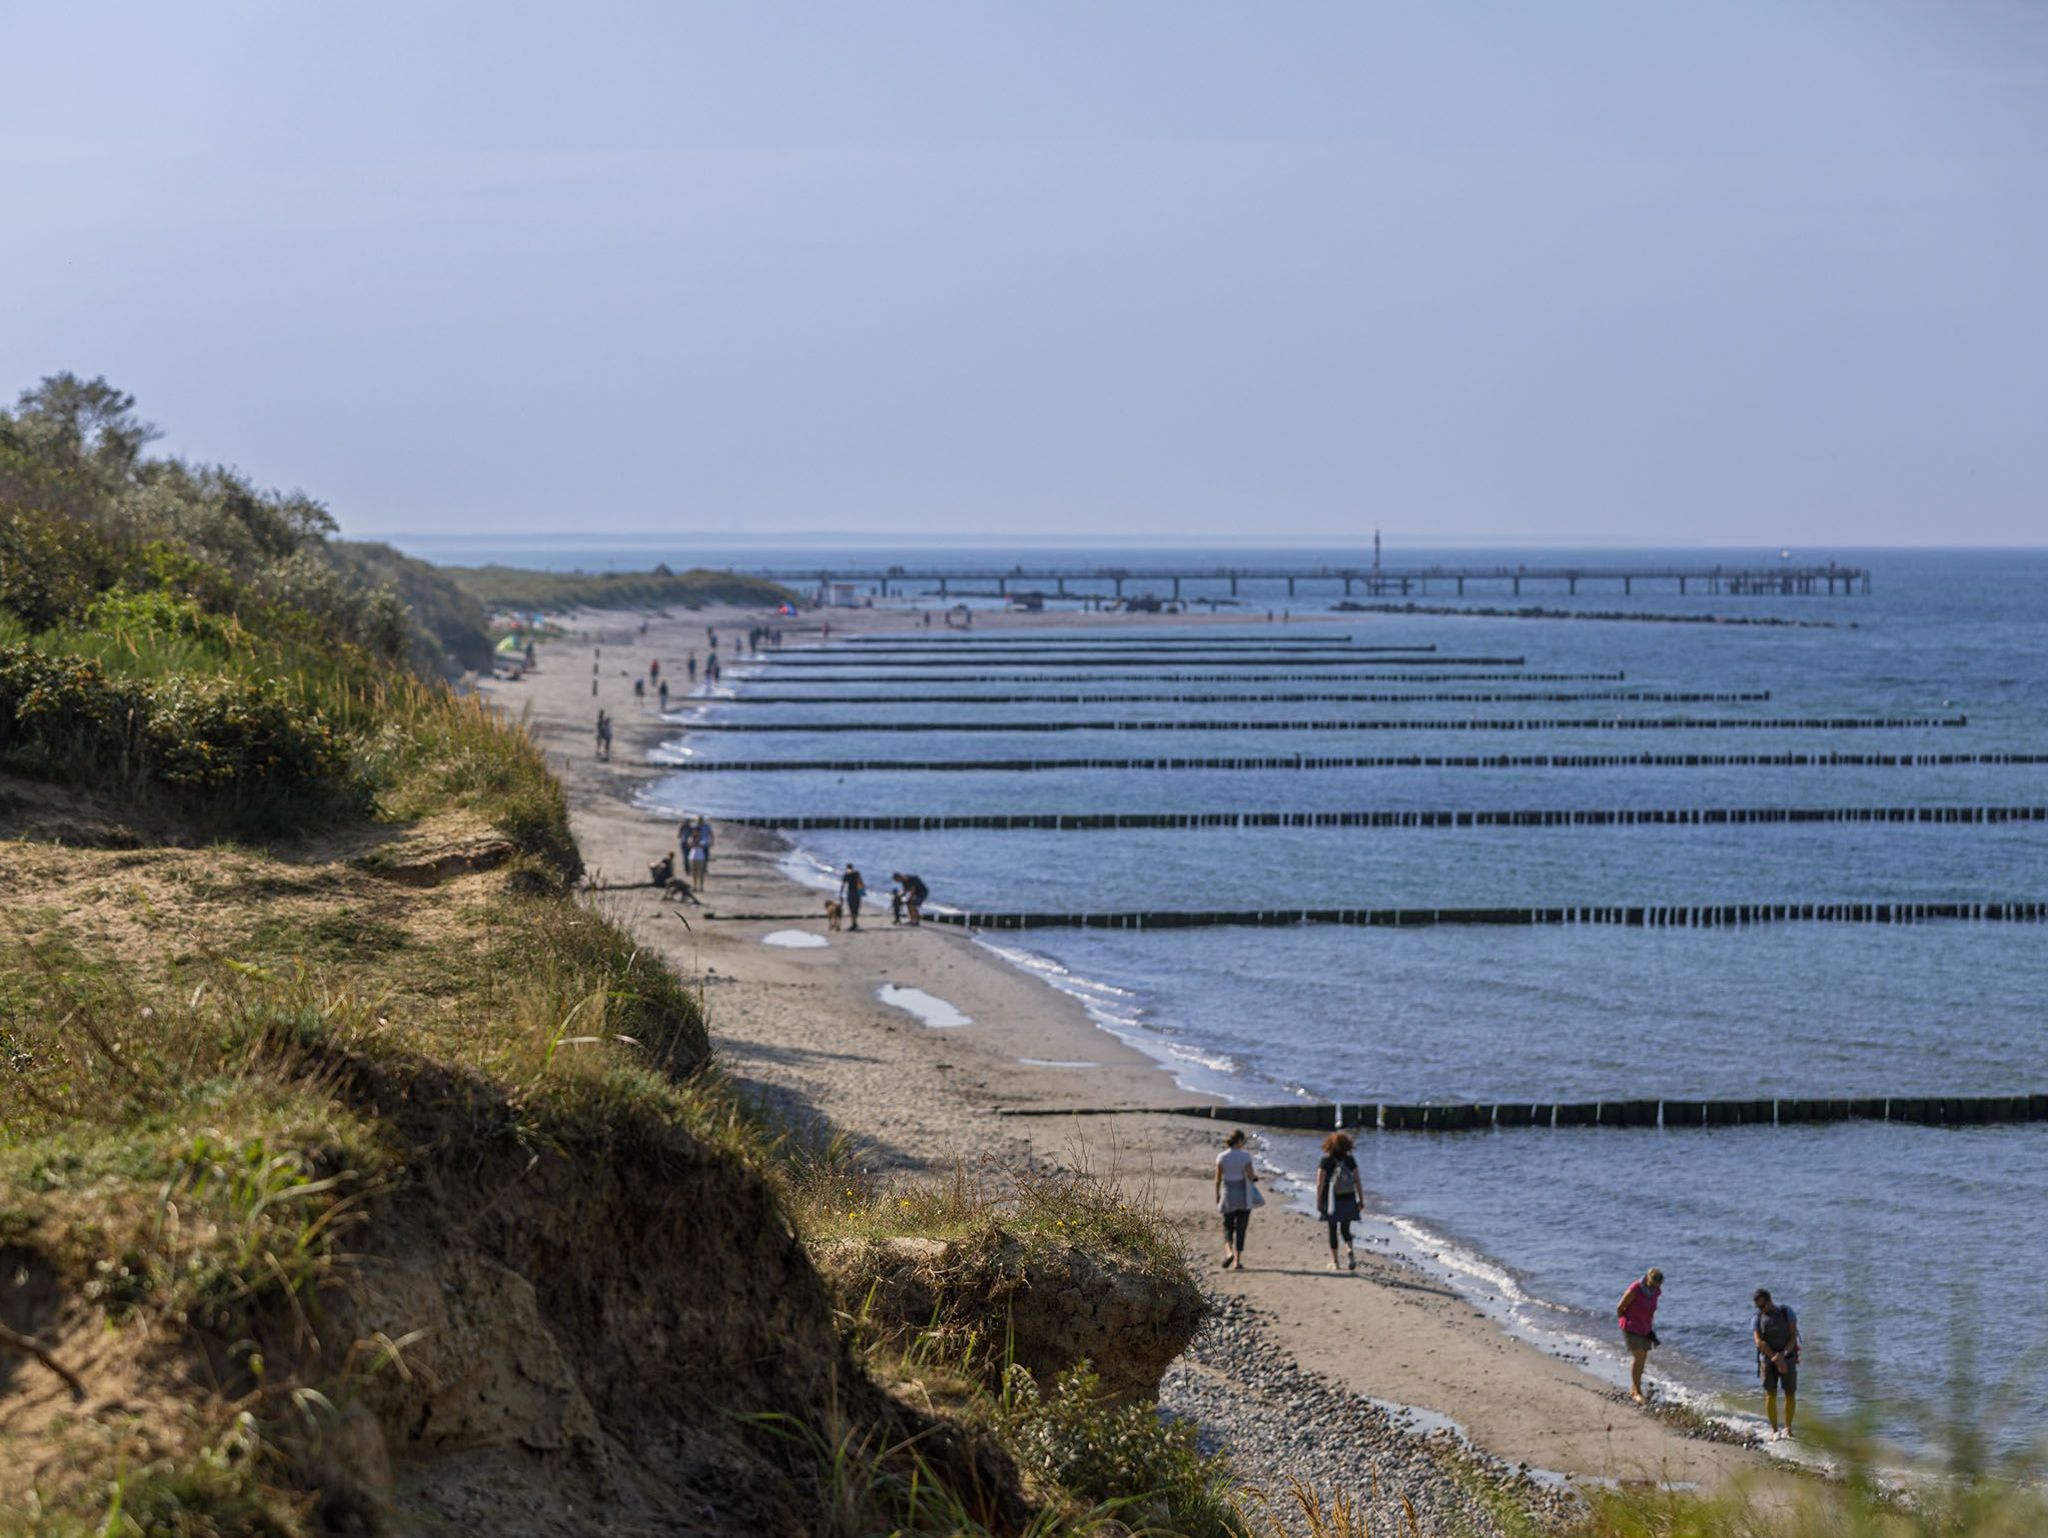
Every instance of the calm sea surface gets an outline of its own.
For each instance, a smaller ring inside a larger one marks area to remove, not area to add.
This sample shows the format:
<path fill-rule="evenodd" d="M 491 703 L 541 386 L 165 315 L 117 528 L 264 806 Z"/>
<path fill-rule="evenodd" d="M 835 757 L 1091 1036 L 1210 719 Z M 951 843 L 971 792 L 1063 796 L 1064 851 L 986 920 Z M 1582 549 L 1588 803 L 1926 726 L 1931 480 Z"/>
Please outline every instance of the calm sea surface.
<path fill-rule="evenodd" d="M 2048 554 L 1885 552 L 1842 555 L 1876 569 L 1869 597 L 1783 599 L 1609 591 L 1523 597 L 1546 607 L 1830 620 L 1832 629 L 1330 614 L 1334 593 L 1297 597 L 1290 622 L 1228 636 L 1436 645 L 1443 656 L 1523 657 L 1517 665 L 1290 669 L 1279 647 L 1251 669 L 1169 659 L 1098 666 L 981 656 L 939 669 L 876 656 L 863 668 L 729 667 L 732 701 L 679 713 L 675 752 L 694 760 L 891 760 L 898 769 L 677 774 L 653 796 L 663 809 L 724 815 L 1369 809 L 2032 805 L 2048 803 L 2042 765 L 983 770 L 932 772 L 936 760 L 1257 755 L 1723 754 L 2048 752 Z M 1733 931 L 1236 929 L 1140 933 L 1052 930 L 990 937 L 1198 1084 L 1242 1098 L 1515 1099 L 2000 1094 L 2048 1090 L 2048 925 L 1937 923 L 1908 927 L 1790 925 Z M 1393 1240 L 1448 1269 L 1514 1325 L 1550 1340 L 1613 1344 L 1612 1299 L 1648 1264 L 1667 1270 L 1660 1364 L 1701 1392 L 1754 1389 L 1747 1297 L 1761 1283 L 1798 1307 L 1807 1330 L 1807 1403 L 1826 1410 L 1879 1405 L 1896 1435 L 1924 1431 L 1897 1404 L 1941 1407 L 1965 1383 L 2007 1445 L 2040 1436 L 2048 1416 L 2048 1123 L 1948 1131 L 1880 1124 L 1691 1131 L 1603 1130 L 1364 1136 L 1360 1162 Z M 879 894 L 891 869 L 919 871 L 943 904 L 996 910 L 2048 898 L 2048 826 L 1844 826 L 856 832 L 799 835 L 807 858 L 860 864 Z M 837 702 L 851 694 L 1606 693 L 1635 691 L 1768 692 L 1769 700 L 1668 704 L 1620 699 L 1375 702 Z M 1770 730 L 1457 729 L 1452 722 L 1789 719 Z M 690 733 L 704 723 L 996 723 L 1005 730 Z M 1802 724 L 1815 718 L 1964 717 L 1968 724 L 1861 730 Z M 1167 730 L 1027 732 L 1027 722 L 1156 720 Z M 1516 674 L 1625 674 L 1622 680 L 1515 683 Z M 1261 560 L 1241 551 L 1172 553 L 1176 563 Z M 1286 722 L 1349 720 L 1372 729 L 1288 731 Z M 1307 1144 L 1279 1139 L 1275 1159 L 1307 1168 Z M 1196 671 L 1232 677 L 1165 683 L 1158 675 Z M 1069 560 L 1124 560 L 1136 552 L 1075 552 Z M 818 703 L 745 704 L 768 692 Z M 977 563 L 1047 556 L 976 551 Z M 1221 719 L 1228 731 L 1171 729 Z"/>

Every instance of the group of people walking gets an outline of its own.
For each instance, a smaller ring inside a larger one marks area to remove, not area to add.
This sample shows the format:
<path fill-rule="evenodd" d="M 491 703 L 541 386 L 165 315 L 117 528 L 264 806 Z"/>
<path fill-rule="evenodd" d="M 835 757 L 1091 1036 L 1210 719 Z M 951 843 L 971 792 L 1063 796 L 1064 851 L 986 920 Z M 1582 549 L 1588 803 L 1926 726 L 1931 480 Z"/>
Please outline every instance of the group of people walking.
<path fill-rule="evenodd" d="M 1768 1289 L 1758 1287 L 1753 1296 L 1752 1338 L 1772 1436 L 1790 1437 L 1795 1413 L 1801 1341 L 1798 1317 L 1789 1305 L 1777 1302 Z M 1334 1131 L 1324 1139 L 1315 1181 L 1315 1211 L 1326 1227 L 1331 1271 L 1357 1269 L 1353 1226 L 1362 1215 L 1362 1186 L 1351 1136 Z M 1214 1164 L 1214 1197 L 1221 1217 L 1225 1246 L 1222 1268 L 1242 1270 L 1251 1214 L 1265 1203 L 1256 1162 L 1246 1147 L 1247 1133 L 1238 1128 L 1230 1133 Z M 1626 1288 L 1615 1309 L 1630 1361 L 1630 1396 L 1637 1405 L 1649 1402 L 1642 1379 L 1650 1352 L 1661 1344 L 1654 1323 L 1664 1284 L 1664 1271 L 1653 1266 Z M 1782 1421 L 1778 1402 L 1783 1391 Z"/>
<path fill-rule="evenodd" d="M 683 820 L 678 829 L 678 842 L 685 872 L 693 890 L 701 891 L 706 881 L 714 843 L 714 834 L 711 822 L 701 815 Z"/>

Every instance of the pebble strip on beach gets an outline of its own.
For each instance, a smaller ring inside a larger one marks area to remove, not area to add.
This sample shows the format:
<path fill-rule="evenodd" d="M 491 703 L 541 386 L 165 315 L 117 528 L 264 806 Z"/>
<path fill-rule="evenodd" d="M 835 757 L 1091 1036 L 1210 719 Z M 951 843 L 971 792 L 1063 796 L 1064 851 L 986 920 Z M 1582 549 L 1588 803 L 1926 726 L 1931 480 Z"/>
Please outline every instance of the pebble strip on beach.
<path fill-rule="evenodd" d="M 1305 1369 L 1269 1339 L 1257 1311 L 1241 1298 L 1211 1293 L 1209 1316 L 1194 1344 L 1165 1374 L 1159 1400 L 1164 1413 L 1197 1423 L 1202 1449 L 1226 1453 L 1240 1474 L 1264 1492 L 1288 1532 L 1308 1531 L 1289 1493 L 1293 1480 L 1317 1492 L 1326 1504 L 1341 1493 L 1369 1518 L 1368 1532 L 1506 1538 L 1506 1531 L 1479 1492 L 1488 1485 L 1545 1527 L 1559 1528 L 1581 1509 L 1571 1492 L 1471 1450 L 1450 1430 L 1421 1431 L 1405 1427 L 1385 1408 Z M 1403 1498 L 1414 1509 L 1412 1530 Z"/>

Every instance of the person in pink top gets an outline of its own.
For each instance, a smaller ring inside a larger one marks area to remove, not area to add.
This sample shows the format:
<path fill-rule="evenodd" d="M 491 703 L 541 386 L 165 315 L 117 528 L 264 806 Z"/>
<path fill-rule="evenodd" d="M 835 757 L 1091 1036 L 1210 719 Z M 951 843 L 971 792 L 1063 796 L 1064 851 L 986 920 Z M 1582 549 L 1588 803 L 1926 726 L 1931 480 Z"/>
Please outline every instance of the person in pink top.
<path fill-rule="evenodd" d="M 1654 1329 L 1654 1320 L 1664 1278 L 1662 1270 L 1653 1266 L 1638 1280 L 1631 1283 L 1617 1304 L 1617 1315 L 1631 1359 L 1631 1399 L 1638 1404 L 1647 1403 L 1642 1380 L 1648 1354 L 1659 1342 Z"/>

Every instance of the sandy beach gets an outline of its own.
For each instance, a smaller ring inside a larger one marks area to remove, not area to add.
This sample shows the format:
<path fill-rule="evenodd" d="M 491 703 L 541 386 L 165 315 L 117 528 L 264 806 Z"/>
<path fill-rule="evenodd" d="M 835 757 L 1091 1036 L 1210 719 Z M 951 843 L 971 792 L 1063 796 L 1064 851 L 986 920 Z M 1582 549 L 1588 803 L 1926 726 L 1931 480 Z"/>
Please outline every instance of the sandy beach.
<path fill-rule="evenodd" d="M 1254 1221 L 1246 1271 L 1223 1273 L 1210 1179 L 1223 1128 L 1178 1116 L 1004 1117 L 999 1109 L 1211 1103 L 1180 1090 L 1162 1065 L 1094 1024 L 1080 1003 L 954 928 L 890 926 L 884 872 L 866 872 L 872 896 L 860 932 L 827 933 L 822 895 L 784 870 L 785 843 L 759 830 L 720 826 L 703 909 L 663 902 L 644 883 L 648 863 L 674 845 L 674 823 L 640 808 L 634 799 L 663 772 L 647 755 L 681 730 L 631 693 L 653 657 L 678 687 L 687 653 L 704 654 L 706 626 L 717 627 L 728 649 L 759 614 L 707 611 L 652 621 L 642 635 L 638 615 L 584 616 L 563 639 L 539 646 L 539 666 L 522 680 L 485 686 L 510 714 L 526 718 L 567 788 L 574 827 L 605 911 L 703 985 L 714 1042 L 729 1071 L 794 1121 L 821 1119 L 867 1140 L 871 1163 L 913 1176 L 982 1162 L 1084 1165 L 1145 1193 L 1178 1223 L 1210 1289 L 1300 1371 L 1334 1392 L 1445 1416 L 1490 1456 L 1575 1480 L 1654 1481 L 1711 1488 L 1773 1467 L 1759 1451 L 1686 1433 L 1682 1424 L 1631 1408 L 1610 1382 L 1510 1334 L 1451 1289 L 1398 1257 L 1363 1252 L 1357 1273 L 1330 1273 L 1321 1225 L 1283 1188 Z M 1192 1364 L 1206 1418 L 1233 1401 L 1287 1415 L 1271 1384 L 1236 1382 L 1225 1358 Z M 1204 616 L 1057 616 L 976 615 L 977 628 L 1043 625 L 1186 626 Z M 935 1027 L 884 994 L 893 985 L 942 1001 L 971 1023 Z M 1228 1423 L 1215 1430 L 1250 1479 L 1277 1478 L 1254 1436 L 1235 1441 Z M 834 635 L 910 624 L 900 611 L 830 612 Z M 618 735 L 611 763 L 596 761 L 593 728 L 599 705 L 613 712 Z M 794 930 L 827 943 L 763 943 Z M 814 615 L 785 627 L 814 635 Z"/>

